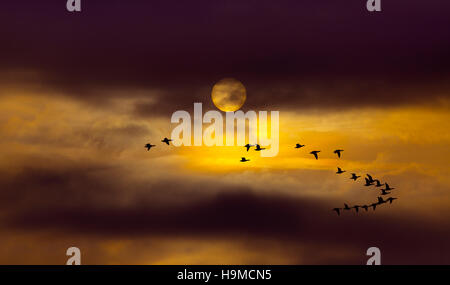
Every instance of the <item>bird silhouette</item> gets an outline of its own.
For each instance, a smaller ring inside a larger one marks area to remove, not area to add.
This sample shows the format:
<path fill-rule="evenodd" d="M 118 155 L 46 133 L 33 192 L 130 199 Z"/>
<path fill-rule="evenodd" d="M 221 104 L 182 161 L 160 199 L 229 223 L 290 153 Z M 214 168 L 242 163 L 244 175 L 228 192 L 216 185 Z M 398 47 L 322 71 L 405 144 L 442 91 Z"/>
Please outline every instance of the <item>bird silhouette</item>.
<path fill-rule="evenodd" d="M 357 213 L 359 212 L 359 208 L 362 206 L 356 205 L 351 208 L 354 208 Z"/>
<path fill-rule="evenodd" d="M 246 157 L 242 157 L 240 161 L 241 162 L 247 162 L 251 160 L 244 158 Z"/>
<path fill-rule="evenodd" d="M 373 181 L 372 183 L 368 178 L 365 178 L 365 182 L 366 182 L 364 186 L 372 186 L 373 185 Z"/>
<path fill-rule="evenodd" d="M 264 149 L 266 148 L 261 148 L 259 144 L 256 144 L 255 152 L 256 151 L 266 150 Z"/>
<path fill-rule="evenodd" d="M 387 202 L 385 201 L 384 201 L 382 197 L 378 197 L 378 204 L 383 204 Z"/>
<path fill-rule="evenodd" d="M 391 188 L 388 183 L 385 183 L 385 189 L 383 190 L 389 191 L 394 189 L 396 188 Z"/>
<path fill-rule="evenodd" d="M 145 146 L 145 149 L 146 147 L 148 151 L 153 147 L 154 147 L 156 146 L 149 143 L 148 142 Z"/>
<path fill-rule="evenodd" d="M 254 145 L 247 144 L 243 147 L 246 147 L 248 153 L 249 149 Z"/>
<path fill-rule="evenodd" d="M 362 176 L 358 176 L 354 173 L 352 173 L 352 177 L 349 179 L 353 179 L 355 181 L 360 177 Z"/>
<path fill-rule="evenodd" d="M 375 184 L 376 187 L 380 187 L 384 185 L 384 182 L 382 185 L 378 179 L 373 180 L 376 182 L 376 186 Z"/>
<path fill-rule="evenodd" d="M 306 145 L 302 145 L 298 143 L 297 143 L 295 147 L 296 148 L 301 148 L 305 146 Z"/>
<path fill-rule="evenodd" d="M 318 159 L 318 153 L 321 151 L 312 151 L 309 153 L 314 155 L 316 160 Z"/>
<path fill-rule="evenodd" d="M 372 177 L 371 175 L 367 174 L 366 174 L 368 178 L 371 183 L 374 183 L 375 181 Z"/>
<path fill-rule="evenodd" d="M 336 174 L 341 174 L 347 171 L 343 171 L 341 168 L 337 167 L 338 172 L 337 170 Z"/>
<path fill-rule="evenodd" d="M 335 208 L 331 210 L 336 212 L 338 216 L 340 216 L 340 212 L 341 208 Z"/>
<path fill-rule="evenodd" d="M 338 158 L 342 157 L 341 156 L 341 152 L 345 150 L 338 149 L 333 152 L 338 155 Z"/>
<path fill-rule="evenodd" d="M 381 189 L 382 192 L 381 195 L 389 195 L 390 193 L 391 192 L 387 192 L 385 189 Z"/>
<path fill-rule="evenodd" d="M 342 209 L 347 210 L 351 210 L 351 209 L 348 205 L 344 203 L 344 208 Z"/>
<path fill-rule="evenodd" d="M 167 144 L 168 145 L 170 145 L 170 141 L 172 141 L 172 139 L 165 138 L 160 142 L 163 142 Z"/>
<path fill-rule="evenodd" d="M 392 203 L 392 201 L 397 199 L 399 198 L 388 197 L 390 198 L 388 198 L 385 200 L 390 202 L 391 205 Z"/>
<path fill-rule="evenodd" d="M 360 207 L 364 209 L 367 211 L 368 211 L 369 206 L 365 205 L 364 205 Z"/>

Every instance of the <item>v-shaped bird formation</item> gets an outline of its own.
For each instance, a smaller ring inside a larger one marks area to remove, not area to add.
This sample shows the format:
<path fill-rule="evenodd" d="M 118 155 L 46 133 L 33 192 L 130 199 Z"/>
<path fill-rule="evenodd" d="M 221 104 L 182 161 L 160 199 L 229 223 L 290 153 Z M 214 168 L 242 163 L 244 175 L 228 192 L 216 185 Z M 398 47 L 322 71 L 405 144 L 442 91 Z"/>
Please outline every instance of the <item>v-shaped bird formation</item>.
<path fill-rule="evenodd" d="M 385 186 L 385 188 L 380 190 L 381 192 L 377 199 L 374 203 L 361 205 L 354 205 L 350 207 L 349 205 L 345 203 L 343 208 L 333 208 L 332 211 L 335 211 L 339 216 L 342 211 L 351 211 L 353 208 L 357 214 L 360 208 L 368 211 L 370 207 L 375 211 L 377 206 L 388 203 L 388 201 L 391 205 L 394 200 L 399 199 L 394 197 L 390 197 L 385 200 L 380 196 L 390 195 L 391 193 L 390 191 L 396 188 L 391 188 L 387 182 L 381 183 L 379 179 L 374 179 L 370 174 L 366 174 L 364 178 L 365 183 L 364 186 L 372 186 L 376 188 Z M 351 173 L 350 179 L 356 182 L 361 176 L 355 173 Z M 332 152 L 336 154 L 338 159 L 340 159 L 342 155 L 343 149 L 337 149 Z M 310 152 L 318 161 L 320 150 L 314 150 Z M 347 171 L 339 167 L 337 167 L 336 175 L 341 175 Z M 297 143 L 295 148 L 300 148 L 306 146 Z"/>
<path fill-rule="evenodd" d="M 396 189 L 391 187 L 387 182 L 383 183 L 378 179 L 374 179 L 371 174 L 366 174 L 366 177 L 364 177 L 364 186 L 369 187 L 373 187 L 377 189 L 384 186 L 384 189 L 379 189 L 381 192 L 377 199 L 374 203 L 361 205 L 356 205 L 350 206 L 344 202 L 344 208 L 333 208 L 332 211 L 336 212 L 340 216 L 341 212 L 348 211 L 352 211 L 353 208 L 357 214 L 360 208 L 368 211 L 370 207 L 375 211 L 377 206 L 388 203 L 388 201 L 391 205 L 394 200 L 399 199 L 394 197 L 390 197 L 384 200 L 382 196 L 390 195 L 392 190 Z M 257 144 L 253 145 L 249 144 L 245 144 L 246 152 L 248 152 L 253 146 L 255 151 L 262 151 L 266 149 Z M 317 161 L 319 157 L 320 150 L 313 150 L 308 154 L 312 154 Z M 350 179 L 356 182 L 361 176 L 355 173 L 351 173 Z M 332 152 L 336 154 L 338 159 L 340 159 L 342 155 L 343 149 L 337 149 Z M 339 167 L 337 167 L 336 175 L 341 175 L 347 171 Z M 160 141 L 170 146 L 171 139 L 166 137 Z M 145 146 L 148 152 L 151 148 L 156 146 L 149 143 L 148 142 Z M 300 149 L 306 146 L 304 145 L 297 143 L 294 148 Z M 249 162 L 250 160 L 245 157 L 241 157 L 240 162 Z"/>
<path fill-rule="evenodd" d="M 374 179 L 370 174 L 366 174 L 364 186 L 368 186 L 381 187 L 385 184 L 385 189 L 380 189 L 381 192 L 376 201 L 373 203 L 365 205 L 356 205 L 349 207 L 345 202 L 343 208 L 333 208 L 332 211 L 335 211 L 339 216 L 341 213 L 341 211 L 349 211 L 354 209 L 357 214 L 361 208 L 367 211 L 371 208 L 375 211 L 377 206 L 388 203 L 388 201 L 391 205 L 394 200 L 399 199 L 394 197 L 390 197 L 385 200 L 381 196 L 390 195 L 391 194 L 390 190 L 396 189 L 390 187 L 388 183 L 381 183 L 378 179 Z M 352 173 L 351 179 L 355 181 L 360 177 L 354 173 Z M 338 171 L 335 173 L 340 174 L 344 172 L 338 166 Z"/>

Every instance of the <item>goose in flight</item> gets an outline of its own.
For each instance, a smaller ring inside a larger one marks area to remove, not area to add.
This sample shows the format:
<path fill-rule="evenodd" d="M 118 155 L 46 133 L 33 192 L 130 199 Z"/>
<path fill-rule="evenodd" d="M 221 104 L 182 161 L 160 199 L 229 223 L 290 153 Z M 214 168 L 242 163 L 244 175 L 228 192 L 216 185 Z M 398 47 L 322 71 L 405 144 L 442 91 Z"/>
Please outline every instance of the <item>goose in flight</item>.
<path fill-rule="evenodd" d="M 344 208 L 342 209 L 347 210 L 351 210 L 351 209 L 348 205 L 344 203 Z"/>
<path fill-rule="evenodd" d="M 362 176 L 358 176 L 354 173 L 352 173 L 352 177 L 349 179 L 353 179 L 355 181 L 360 177 Z"/>
<path fill-rule="evenodd" d="M 389 183 L 385 183 L 385 189 L 383 190 L 389 191 L 394 189 L 396 188 L 392 188 L 387 184 Z"/>
<path fill-rule="evenodd" d="M 242 157 L 240 161 L 241 162 L 247 162 L 251 160 L 244 158 L 246 157 Z"/>
<path fill-rule="evenodd" d="M 338 172 L 337 170 L 336 174 L 341 174 L 347 171 L 343 171 L 341 168 L 337 167 Z"/>
<path fill-rule="evenodd" d="M 149 143 L 148 142 L 145 146 L 145 149 L 146 147 L 148 151 L 153 147 L 154 147 L 156 146 Z"/>
<path fill-rule="evenodd" d="M 266 150 L 264 149 L 266 148 L 261 148 L 259 144 L 256 144 L 255 152 L 256 151 Z"/>
<path fill-rule="evenodd" d="M 160 142 L 163 142 L 167 144 L 168 145 L 170 145 L 170 141 L 172 141 L 172 139 L 165 138 Z"/>
<path fill-rule="evenodd" d="M 388 201 L 384 201 L 382 197 L 378 197 L 378 204 L 382 204 L 387 202 Z"/>
<path fill-rule="evenodd" d="M 392 201 L 397 199 L 399 198 L 394 198 L 390 197 L 385 200 L 390 202 L 390 204 L 392 204 Z"/>
<path fill-rule="evenodd" d="M 338 149 L 333 151 L 335 152 L 334 153 L 338 155 L 338 158 L 342 157 L 341 156 L 341 152 L 345 150 Z"/>
<path fill-rule="evenodd" d="M 336 212 L 338 216 L 340 216 L 340 212 L 341 208 L 335 208 L 331 210 Z"/>
<path fill-rule="evenodd" d="M 296 148 L 301 148 L 305 146 L 306 145 L 302 145 L 298 143 L 297 143 L 295 147 Z"/>
<path fill-rule="evenodd" d="M 387 192 L 385 189 L 381 189 L 382 192 L 381 195 L 389 195 L 390 193 L 391 192 Z"/>
<path fill-rule="evenodd" d="M 365 180 L 366 184 L 363 186 L 369 186 L 373 185 L 373 181 L 372 183 L 368 178 L 365 178 Z"/>
<path fill-rule="evenodd" d="M 367 174 L 366 174 L 368 178 L 368 180 L 372 183 L 376 182 L 375 181 L 372 177 L 371 175 Z"/>
<path fill-rule="evenodd" d="M 249 149 L 254 145 L 247 144 L 243 147 L 246 147 L 248 153 Z"/>
<path fill-rule="evenodd" d="M 384 185 L 384 182 L 382 185 L 378 179 L 373 180 L 376 182 L 376 186 L 375 184 L 376 187 L 380 187 Z"/>
<path fill-rule="evenodd" d="M 318 159 L 318 153 L 321 151 L 312 151 L 309 153 L 314 155 L 316 160 Z"/>

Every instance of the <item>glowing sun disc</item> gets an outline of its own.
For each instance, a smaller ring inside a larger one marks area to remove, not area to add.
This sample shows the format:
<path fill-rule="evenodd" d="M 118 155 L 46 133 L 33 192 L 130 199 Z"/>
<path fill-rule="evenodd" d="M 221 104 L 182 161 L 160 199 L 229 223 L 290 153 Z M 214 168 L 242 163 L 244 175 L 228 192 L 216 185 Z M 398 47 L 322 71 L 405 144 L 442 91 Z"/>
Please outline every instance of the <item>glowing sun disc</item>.
<path fill-rule="evenodd" d="M 227 112 L 231 112 L 239 110 L 245 102 L 247 97 L 245 88 L 243 84 L 239 81 L 235 79 L 231 78 L 226 78 L 221 80 L 214 85 L 212 89 L 211 97 L 213 102 L 216 107 L 222 111 Z"/>

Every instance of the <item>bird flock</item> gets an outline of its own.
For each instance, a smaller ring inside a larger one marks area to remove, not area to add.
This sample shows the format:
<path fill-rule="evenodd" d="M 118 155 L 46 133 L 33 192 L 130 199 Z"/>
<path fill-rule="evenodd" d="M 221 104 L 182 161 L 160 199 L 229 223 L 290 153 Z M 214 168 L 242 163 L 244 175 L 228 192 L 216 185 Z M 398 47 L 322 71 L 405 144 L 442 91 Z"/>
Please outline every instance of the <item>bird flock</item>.
<path fill-rule="evenodd" d="M 391 187 L 387 182 L 383 183 L 378 179 L 374 179 L 370 174 L 366 174 L 366 177 L 364 177 L 365 182 L 364 186 L 369 187 L 371 186 L 381 191 L 378 197 L 376 202 L 370 204 L 358 205 L 354 205 L 350 207 L 349 205 L 345 203 L 343 208 L 334 208 L 331 210 L 336 212 L 339 217 L 342 211 L 351 211 L 353 208 L 357 214 L 361 208 L 367 211 L 371 208 L 375 211 L 378 205 L 387 204 L 387 203 L 392 204 L 392 202 L 399 198 L 392 197 L 388 197 L 385 201 L 382 196 L 390 195 L 392 190 L 396 189 Z M 245 147 L 247 152 L 254 146 L 254 151 L 261 151 L 265 149 L 258 144 L 255 145 L 247 144 L 243 147 Z M 356 182 L 361 176 L 355 173 L 351 173 L 350 179 Z M 332 152 L 337 155 L 338 159 L 340 159 L 342 155 L 343 149 L 337 149 Z M 310 152 L 318 161 L 320 150 L 314 150 Z M 336 175 L 340 175 L 346 172 L 339 167 L 337 167 Z M 160 141 L 170 146 L 171 139 L 165 138 Z M 148 142 L 145 146 L 148 152 L 151 148 L 156 146 L 149 143 Z M 295 146 L 296 149 L 300 149 L 306 146 L 298 143 Z M 245 157 L 241 157 L 240 162 L 249 162 L 250 160 Z M 386 187 L 383 189 L 381 189 L 382 186 Z"/>
<path fill-rule="evenodd" d="M 374 211 L 378 205 L 386 204 L 388 201 L 391 205 L 394 200 L 399 199 L 394 197 L 390 197 L 385 200 L 381 196 L 390 195 L 392 190 L 396 189 L 391 187 L 387 182 L 381 183 L 379 179 L 374 179 L 370 174 L 366 174 L 366 177 L 364 177 L 365 182 L 364 186 L 368 187 L 373 186 L 381 191 L 380 196 L 377 197 L 377 201 L 371 204 L 365 205 L 356 205 L 349 207 L 345 202 L 343 208 L 333 208 L 332 210 L 336 212 L 340 216 L 341 210 L 348 211 L 354 209 L 358 213 L 360 208 L 367 210 L 371 207 Z M 355 173 L 351 173 L 350 179 L 356 181 L 360 176 Z M 347 171 L 340 169 L 342 168 L 337 167 L 337 172 L 335 173 L 339 175 Z M 335 153 L 338 153 L 338 157 L 340 158 L 340 152 L 344 150 L 336 150 Z M 385 186 L 384 190 L 379 188 Z"/>

